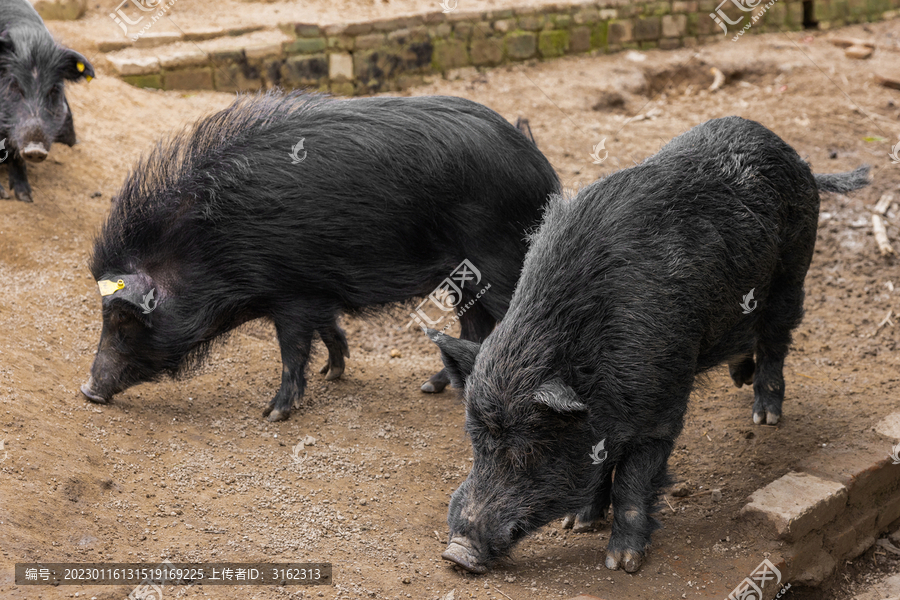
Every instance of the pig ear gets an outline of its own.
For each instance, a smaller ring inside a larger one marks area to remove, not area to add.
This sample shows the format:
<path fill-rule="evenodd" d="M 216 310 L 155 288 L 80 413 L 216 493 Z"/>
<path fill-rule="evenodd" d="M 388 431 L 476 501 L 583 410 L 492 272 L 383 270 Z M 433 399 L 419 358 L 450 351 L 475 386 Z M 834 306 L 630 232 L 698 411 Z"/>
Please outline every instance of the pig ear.
<path fill-rule="evenodd" d="M 101 282 L 123 282 L 123 287 L 103 297 L 103 303 L 111 308 L 124 311 L 130 314 L 148 328 L 152 327 L 151 315 L 157 308 L 160 297 L 159 291 L 150 278 L 143 275 L 124 275 L 117 277 L 109 277 Z"/>
<path fill-rule="evenodd" d="M 94 69 L 88 60 L 82 54 L 70 49 L 65 49 L 62 70 L 62 74 L 65 79 L 72 81 L 76 81 L 84 78 L 89 81 L 95 77 L 95 73 Z"/>
<path fill-rule="evenodd" d="M 473 369 L 476 356 L 480 348 L 480 344 L 451 337 L 432 329 L 426 329 L 428 337 L 437 344 L 441 351 L 441 357 L 449 375 L 453 386 L 459 390 L 464 390 L 466 380 Z"/>
<path fill-rule="evenodd" d="M 534 398 L 536 403 L 547 406 L 555 412 L 562 414 L 570 414 L 586 412 L 588 409 L 587 405 L 580 401 L 572 388 L 567 385 L 559 378 L 555 378 L 541 385 L 535 393 Z"/>

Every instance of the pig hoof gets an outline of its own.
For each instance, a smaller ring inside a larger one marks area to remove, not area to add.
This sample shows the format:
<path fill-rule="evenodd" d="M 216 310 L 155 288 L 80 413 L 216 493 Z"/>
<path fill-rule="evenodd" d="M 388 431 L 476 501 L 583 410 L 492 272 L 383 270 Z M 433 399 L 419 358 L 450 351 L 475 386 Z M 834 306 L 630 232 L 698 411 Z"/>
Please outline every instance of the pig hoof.
<path fill-rule="evenodd" d="M 328 381 L 332 381 L 340 378 L 344 370 L 343 366 L 339 367 L 332 366 L 329 371 L 325 378 Z"/>
<path fill-rule="evenodd" d="M 19 201 L 27 203 L 32 203 L 33 201 L 31 194 L 28 192 L 20 191 L 16 191 L 16 197 Z"/>
<path fill-rule="evenodd" d="M 625 571 L 629 573 L 634 573 L 639 569 L 642 563 L 642 558 L 641 553 L 630 550 L 626 550 L 624 554 L 624 559 L 622 565 Z"/>
<path fill-rule="evenodd" d="M 421 385 L 421 391 L 428 393 L 439 393 L 443 391 L 447 384 L 435 383 L 430 380 Z"/>
<path fill-rule="evenodd" d="M 264 412 L 264 415 L 268 421 L 273 422 L 287 420 L 290 414 L 290 410 L 283 411 L 278 409 L 274 409 L 270 411 Z"/>
<path fill-rule="evenodd" d="M 1 185 L 0 187 L 0 199 L 9 199 L 10 197 L 7 191 Z"/>
<path fill-rule="evenodd" d="M 449 378 L 444 369 L 431 377 L 421 387 L 421 391 L 428 393 L 439 393 L 443 391 L 450 382 Z"/>
<path fill-rule="evenodd" d="M 330 363 L 326 363 L 321 369 L 320 367 L 319 373 L 324 375 L 325 374 L 327 373 L 330 367 Z"/>
<path fill-rule="evenodd" d="M 476 560 L 469 549 L 464 545 L 452 540 L 441 556 L 443 559 L 454 563 L 467 571 L 478 574 L 482 574 L 487 572 L 487 567 Z"/>
<path fill-rule="evenodd" d="M 603 524 L 603 519 L 601 518 L 591 521 L 583 521 L 580 516 L 576 516 L 574 524 L 572 527 L 573 533 L 582 533 L 595 531 L 601 528 Z"/>
<path fill-rule="evenodd" d="M 779 422 L 780 418 L 780 414 L 776 414 L 770 411 L 766 411 L 766 423 L 769 425 L 775 425 Z"/>
<path fill-rule="evenodd" d="M 642 553 L 632 550 L 626 550 L 622 551 L 608 551 L 604 566 L 611 570 L 616 570 L 621 566 L 627 573 L 634 573 L 639 569 L 642 563 Z"/>
<path fill-rule="evenodd" d="M 583 520 L 581 516 L 576 514 L 569 514 L 564 517 L 562 524 L 562 529 L 572 529 L 573 533 L 582 533 L 599 530 L 605 522 L 602 516 L 592 521 Z"/>
<path fill-rule="evenodd" d="M 758 412 L 753 414 L 753 422 L 758 425 L 764 423 L 765 419 L 765 414 L 761 412 Z"/>

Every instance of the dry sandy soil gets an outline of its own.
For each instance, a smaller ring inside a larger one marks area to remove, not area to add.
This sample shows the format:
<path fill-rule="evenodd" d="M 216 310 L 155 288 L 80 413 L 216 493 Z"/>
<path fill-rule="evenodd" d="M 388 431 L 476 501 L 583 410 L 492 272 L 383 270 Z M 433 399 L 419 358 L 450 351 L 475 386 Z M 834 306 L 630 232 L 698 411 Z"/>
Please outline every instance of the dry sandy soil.
<path fill-rule="evenodd" d="M 709 118 L 735 114 L 760 121 L 783 137 L 819 172 L 845 171 L 867 162 L 873 167 L 873 184 L 849 197 L 824 194 L 817 251 L 807 279 L 806 315 L 785 368 L 787 391 L 784 419 L 776 428 L 752 425 L 752 391 L 734 388 L 724 368 L 717 369 L 698 386 L 670 468 L 688 495 L 667 498 L 647 564 L 634 576 L 602 567 L 609 530 L 576 535 L 548 525 L 519 546 L 509 561 L 482 578 L 459 573 L 439 557 L 447 539 L 447 498 L 468 472 L 472 452 L 462 429 L 464 411 L 453 393 L 425 396 L 418 386 L 440 366 L 438 354 L 399 308 L 367 321 L 345 320 L 352 355 L 343 379 L 331 383 L 314 373 L 304 403 L 286 423 L 265 422 L 260 414 L 279 384 L 280 360 L 271 325 L 251 323 L 215 349 L 205 367 L 189 379 L 140 385 L 116 397 L 108 407 L 88 404 L 77 390 L 87 375 L 100 332 L 99 294 L 85 264 L 95 235 L 130 165 L 161 135 L 229 104 L 229 94 L 141 91 L 104 76 L 68 91 L 81 143 L 73 148 L 55 146 L 48 161 L 29 168 L 36 203 L 0 202 L 0 441 L 0 598 L 124 598 L 130 587 L 15 587 L 12 573 L 15 562 L 324 561 L 334 563 L 334 588 L 201 587 L 165 589 L 165 598 L 440 598 L 519 599 L 568 598 L 583 592 L 611 599 L 724 598 L 776 546 L 760 540 L 735 517 L 749 493 L 775 479 L 823 444 L 852 448 L 874 438 L 872 424 L 897 407 L 900 378 L 900 326 L 878 326 L 889 310 L 900 313 L 900 271 L 897 260 L 878 257 L 871 232 L 870 207 L 884 192 L 898 193 L 900 170 L 887 156 L 900 131 L 900 93 L 877 86 L 872 74 L 897 66 L 900 21 L 850 28 L 839 33 L 873 38 L 883 45 L 868 62 L 852 61 L 817 34 L 774 34 L 677 52 L 569 58 L 435 80 L 411 94 L 454 94 L 484 103 L 511 120 L 526 115 L 544 152 L 572 188 L 649 156 L 673 136 Z M 725 87 L 710 95 L 710 64 L 731 75 Z M 590 151 L 604 137 L 609 159 L 592 165 Z M 889 236 L 900 246 L 897 207 L 889 216 Z M 794 590 L 794 598 L 831 598 L 832 592 Z M 295 455 L 292 448 L 307 435 L 317 440 Z M 721 489 L 718 503 L 706 490 Z"/>

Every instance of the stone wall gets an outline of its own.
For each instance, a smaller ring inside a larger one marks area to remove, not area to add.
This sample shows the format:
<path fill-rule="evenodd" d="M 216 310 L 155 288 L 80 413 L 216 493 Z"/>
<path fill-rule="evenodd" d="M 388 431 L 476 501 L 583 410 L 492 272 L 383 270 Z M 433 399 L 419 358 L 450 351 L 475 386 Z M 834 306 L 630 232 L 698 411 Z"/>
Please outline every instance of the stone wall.
<path fill-rule="evenodd" d="M 252 90 L 277 86 L 310 88 L 342 95 L 355 95 L 398 90 L 421 83 L 426 76 L 464 67 L 488 67 L 534 59 L 548 59 L 573 54 L 614 52 L 625 49 L 671 49 L 735 38 L 744 25 L 753 24 L 742 34 L 802 29 L 805 21 L 817 21 L 819 29 L 900 16 L 900 0 L 758 0 L 753 12 L 743 12 L 731 1 L 704 0 L 627 2 L 620 0 L 476 12 L 438 12 L 385 20 L 326 25 L 303 23 L 281 24 L 280 29 L 291 38 L 276 46 L 242 47 L 236 37 L 234 47 L 182 57 L 167 61 L 145 56 L 143 61 L 109 58 L 121 78 L 137 86 L 168 89 Z M 720 7 L 730 22 L 727 35 L 710 15 Z"/>

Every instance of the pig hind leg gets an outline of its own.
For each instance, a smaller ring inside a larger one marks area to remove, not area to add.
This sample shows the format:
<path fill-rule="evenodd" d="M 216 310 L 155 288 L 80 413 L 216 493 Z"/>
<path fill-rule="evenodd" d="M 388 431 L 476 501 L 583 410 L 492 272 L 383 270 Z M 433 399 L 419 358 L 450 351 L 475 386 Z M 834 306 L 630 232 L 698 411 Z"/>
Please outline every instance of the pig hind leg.
<path fill-rule="evenodd" d="M 295 401 L 303 396 L 306 385 L 305 370 L 311 351 L 313 337 L 317 329 L 299 310 L 297 313 L 286 313 L 273 316 L 281 352 L 283 368 L 281 385 L 275 396 L 262 414 L 270 421 L 278 421 L 287 419 Z"/>
<path fill-rule="evenodd" d="M 473 297 L 464 296 L 460 306 L 464 306 L 474 299 L 473 303 L 460 318 L 460 326 L 461 330 L 460 339 L 482 343 L 495 327 L 496 321 L 479 301 Z M 428 393 L 438 393 L 444 390 L 446 386 L 450 384 L 450 379 L 446 369 L 442 369 L 421 386 L 422 391 Z"/>
<path fill-rule="evenodd" d="M 791 332 L 802 320 L 804 295 L 801 278 L 799 283 L 782 278 L 775 278 L 772 283 L 772 290 L 760 315 L 757 327 L 756 362 L 756 373 L 753 384 L 754 390 L 753 421 L 757 424 L 777 424 L 782 414 L 782 407 L 785 391 L 783 372 L 784 361 L 791 342 Z"/>
<path fill-rule="evenodd" d="M 344 370 L 345 366 L 344 357 L 349 358 L 349 349 L 345 333 L 340 327 L 335 319 L 329 326 L 319 329 L 318 332 L 322 340 L 328 351 L 328 362 L 318 371 L 322 374 L 326 374 L 326 380 L 334 380 L 340 378 Z"/>
<path fill-rule="evenodd" d="M 606 521 L 608 509 L 611 501 L 612 472 L 611 470 L 599 487 L 593 503 L 583 508 L 577 513 L 567 515 L 563 520 L 562 526 L 564 529 L 571 528 L 574 533 L 578 533 L 594 531 L 601 528 Z"/>
<path fill-rule="evenodd" d="M 754 376 L 756 367 L 753 356 L 753 348 L 751 347 L 740 357 L 728 363 L 729 371 L 731 377 L 736 387 L 740 388 L 744 385 L 751 385 L 754 380 Z"/>
<path fill-rule="evenodd" d="M 656 439 L 641 443 L 625 453 L 625 457 L 618 463 L 612 487 L 613 522 L 605 563 L 607 568 L 615 570 L 621 567 L 631 574 L 640 568 L 653 531 L 660 526 L 652 516 L 661 489 L 670 483 L 667 471 L 667 461 L 673 447 L 673 440 Z"/>

